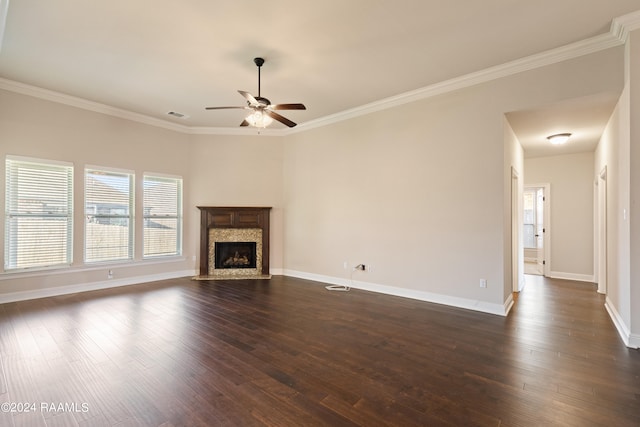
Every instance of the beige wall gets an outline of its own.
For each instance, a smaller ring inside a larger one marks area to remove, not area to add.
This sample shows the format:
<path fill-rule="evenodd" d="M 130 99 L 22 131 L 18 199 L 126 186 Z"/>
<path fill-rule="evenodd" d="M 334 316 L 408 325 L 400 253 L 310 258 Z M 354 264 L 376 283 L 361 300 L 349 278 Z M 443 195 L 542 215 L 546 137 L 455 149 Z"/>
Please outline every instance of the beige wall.
<path fill-rule="evenodd" d="M 509 185 L 505 180 L 517 155 L 505 152 L 504 113 L 600 92 L 612 86 L 622 87 L 622 49 L 616 48 L 407 105 L 294 135 L 286 139 L 284 163 L 285 237 L 285 270 L 290 274 L 345 283 L 351 272 L 343 269 L 343 261 L 353 265 L 366 262 L 374 267 L 372 272 L 355 272 L 354 279 L 360 287 L 490 310 L 503 306 L 512 288 L 509 263 L 511 253 L 505 253 L 510 236 Z M 479 288 L 480 278 L 488 279 L 488 289 Z"/>
<path fill-rule="evenodd" d="M 594 224 L 594 152 L 535 158 L 526 158 L 524 162 L 525 178 L 525 185 L 550 183 L 550 194 L 548 198 L 550 205 L 550 221 L 545 225 L 551 246 L 548 264 L 549 276 L 563 278 L 590 281 L 594 281 L 594 270 L 593 266 L 594 242 L 593 234 Z"/>
<path fill-rule="evenodd" d="M 504 215 L 505 257 L 504 261 L 505 271 L 504 276 L 506 281 L 504 289 L 504 300 L 508 299 L 512 291 L 520 291 L 524 286 L 524 250 L 522 217 L 523 213 L 524 165 L 523 149 L 507 119 L 505 117 L 504 124 L 505 158 L 504 194 L 511 197 L 505 197 Z M 513 288 L 508 287 L 508 278 L 514 278 L 511 283 Z M 514 185 L 517 191 L 512 191 Z M 514 206 L 517 211 L 513 214 Z M 514 239 L 513 234 L 518 234 Z M 517 198 L 515 203 L 513 197 Z M 516 271 L 514 276 L 514 268 Z"/>
<path fill-rule="evenodd" d="M 344 260 L 352 266 L 362 262 L 373 267 L 372 272 L 358 273 L 356 279 L 365 282 L 492 303 L 502 304 L 503 273 L 502 266 L 503 144 L 502 121 L 482 108 L 482 98 L 474 90 L 413 104 L 296 135 L 288 139 L 285 151 L 285 198 L 287 215 L 285 221 L 285 265 L 287 270 L 348 279 L 351 270 L 343 270 Z M 464 126 L 474 134 L 483 136 L 483 142 L 461 141 L 459 119 L 479 115 L 483 117 Z M 479 289 L 479 278 L 488 279 L 489 288 Z M 470 180 L 469 175 L 479 175 L 482 179 Z"/>
<path fill-rule="evenodd" d="M 199 211 L 195 206 L 258 206 L 271 207 L 270 220 L 270 269 L 273 274 L 282 274 L 283 262 L 283 236 L 282 157 L 282 138 L 266 136 L 228 136 L 192 135 L 189 144 L 192 155 L 190 162 L 191 168 L 191 184 L 188 189 L 192 203 L 185 207 L 185 213 L 190 215 L 194 223 L 199 224 Z M 199 242 L 199 227 L 193 227 L 189 231 L 192 241 Z"/>
<path fill-rule="evenodd" d="M 264 205 L 273 207 L 272 268 L 288 274 L 342 283 L 349 282 L 354 264 L 365 263 L 373 270 L 353 274 L 353 281 L 361 287 L 502 314 L 512 289 L 510 263 L 510 166 L 520 167 L 520 149 L 505 125 L 504 113 L 600 92 L 621 80 L 622 49 L 615 48 L 364 116 L 283 137 L 187 135 L 5 92 L 0 94 L 0 155 L 12 154 L 73 161 L 81 169 L 85 163 L 99 165 L 176 174 L 185 177 L 185 259 L 153 266 L 139 262 L 117 268 L 116 273 L 132 279 L 157 271 L 176 274 L 194 268 L 198 245 L 198 205 Z M 56 278 L 0 276 L 1 292 L 104 281 L 101 270 L 94 271 L 75 264 L 73 271 L 56 274 Z M 81 251 L 82 229 L 76 228 L 76 258 Z M 479 279 L 487 279 L 487 289 L 479 288 Z M 81 209 L 77 209 L 77 224 L 82 224 Z"/>
<path fill-rule="evenodd" d="M 6 91 L 0 91 L 0 156 L 4 165 L 5 155 L 11 155 L 72 162 L 75 168 L 73 264 L 71 268 L 0 274 L 0 301 L 134 283 L 145 280 L 194 274 L 199 255 L 199 205 L 234 206 L 269 206 L 273 208 L 271 214 L 271 265 L 273 273 L 281 273 L 283 264 L 282 141 L 281 137 L 253 137 L 189 135 Z M 141 180 L 144 172 L 151 172 L 182 176 L 184 180 L 184 223 L 183 256 L 152 261 L 142 260 L 142 218 L 137 218 L 136 229 L 135 257 L 133 262 L 84 265 L 83 260 L 83 172 L 86 165 L 133 170 L 137 179 L 136 206 L 142 206 Z M 1 199 L 4 207 L 4 174 L 0 174 Z M 114 271 L 114 279 L 107 279 L 107 270 Z M 0 253 L 3 259 L 3 244 Z"/>
<path fill-rule="evenodd" d="M 633 346 L 640 347 L 640 122 L 638 118 L 640 114 L 640 30 L 636 30 L 630 34 L 627 75 L 630 93 L 630 119 L 629 160 L 629 169 L 630 195 L 628 215 L 628 222 L 630 226 L 630 301 L 632 317 L 631 322 L 631 340 Z"/>
<path fill-rule="evenodd" d="M 90 165 L 131 170 L 136 173 L 136 206 L 142 206 L 141 180 L 144 172 L 151 172 L 183 176 L 185 189 L 190 185 L 190 161 L 188 136 L 183 134 L 114 117 L 10 92 L 0 90 L 0 157 L 3 171 L 6 154 L 44 159 L 74 162 L 74 213 L 73 266 L 69 268 L 27 273 L 0 274 L 0 301 L 16 298 L 59 292 L 60 287 L 66 287 L 67 291 L 80 290 L 87 288 L 121 285 L 137 281 L 135 277 L 162 278 L 193 271 L 194 242 L 187 233 L 183 242 L 184 256 L 159 261 L 142 261 L 142 218 L 138 214 L 136 218 L 136 241 L 134 262 L 107 265 L 103 264 L 83 265 L 84 212 L 83 203 L 83 175 L 85 166 Z M 5 176 L 3 172 L 0 177 L 0 198 L 3 207 L 0 213 L 4 225 Z M 184 230 L 190 230 L 195 224 L 186 216 L 184 223 Z M 107 280 L 107 269 L 114 270 L 114 279 Z M 184 201 L 185 207 L 193 203 L 185 193 Z M 0 258 L 4 259 L 4 244 L 0 248 Z M 0 235 L 4 237 L 4 226 L 0 230 Z"/>
<path fill-rule="evenodd" d="M 614 112 L 600 141 L 595 154 L 595 165 L 594 174 L 598 174 L 606 167 L 607 177 L 607 279 L 606 306 L 621 336 L 627 345 L 634 348 L 640 348 L 640 211 L 637 207 L 640 199 L 640 124 L 634 119 L 640 110 L 640 86 L 636 82 L 640 81 L 640 31 L 632 31 L 625 47 L 625 64 L 624 89 Z"/>
<path fill-rule="evenodd" d="M 630 286 L 628 273 L 629 257 L 629 234 L 623 212 L 627 207 L 629 184 L 628 169 L 624 166 L 627 156 L 622 154 L 625 146 L 628 150 L 629 130 L 629 91 L 625 89 L 602 136 L 595 153 L 594 180 L 606 167 L 607 205 L 607 286 L 606 293 L 607 303 L 619 318 L 626 329 L 625 334 L 629 335 L 630 321 Z"/>

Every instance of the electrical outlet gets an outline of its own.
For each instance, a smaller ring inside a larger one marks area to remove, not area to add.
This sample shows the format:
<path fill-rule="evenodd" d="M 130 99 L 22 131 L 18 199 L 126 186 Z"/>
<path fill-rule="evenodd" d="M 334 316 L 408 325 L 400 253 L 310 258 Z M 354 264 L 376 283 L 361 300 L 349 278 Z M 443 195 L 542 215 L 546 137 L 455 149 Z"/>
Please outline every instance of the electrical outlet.
<path fill-rule="evenodd" d="M 487 286 L 487 280 L 485 279 L 480 279 L 480 288 L 486 288 Z"/>
<path fill-rule="evenodd" d="M 108 270 L 108 279 L 112 279 L 113 277 L 113 272 L 112 270 Z"/>
<path fill-rule="evenodd" d="M 348 263 L 349 262 L 345 261 L 343 263 L 343 269 L 346 270 L 348 269 Z"/>

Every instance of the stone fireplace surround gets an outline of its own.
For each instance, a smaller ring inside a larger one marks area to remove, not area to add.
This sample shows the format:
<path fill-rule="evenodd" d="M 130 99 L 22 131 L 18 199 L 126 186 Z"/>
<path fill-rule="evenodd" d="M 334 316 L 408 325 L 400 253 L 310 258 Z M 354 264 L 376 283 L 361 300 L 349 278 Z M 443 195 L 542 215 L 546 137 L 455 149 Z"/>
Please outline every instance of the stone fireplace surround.
<path fill-rule="evenodd" d="M 200 256 L 199 275 L 194 279 L 203 280 L 228 279 L 263 279 L 270 278 L 269 271 L 269 223 L 270 207 L 220 207 L 198 206 L 201 213 L 200 242 Z M 246 269 L 216 269 L 214 260 L 215 254 L 215 242 L 244 242 L 247 241 L 256 242 L 256 269 Z"/>

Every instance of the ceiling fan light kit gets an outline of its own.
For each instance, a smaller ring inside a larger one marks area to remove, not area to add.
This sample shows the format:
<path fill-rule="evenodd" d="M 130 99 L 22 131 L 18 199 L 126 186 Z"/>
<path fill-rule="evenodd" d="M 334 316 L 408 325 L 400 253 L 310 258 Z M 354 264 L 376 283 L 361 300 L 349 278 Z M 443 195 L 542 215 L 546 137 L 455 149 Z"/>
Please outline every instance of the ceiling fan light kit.
<path fill-rule="evenodd" d="M 295 127 L 296 123 L 275 112 L 274 110 L 306 110 L 306 108 L 302 103 L 280 104 L 273 105 L 267 98 L 261 97 L 261 79 L 260 70 L 265 61 L 263 58 L 257 57 L 254 62 L 258 68 L 258 96 L 255 97 L 248 92 L 239 90 L 238 92 L 247 100 L 247 106 L 211 107 L 206 107 L 207 110 L 226 109 L 244 109 L 253 111 L 243 120 L 240 126 L 250 126 L 258 128 L 264 128 L 268 126 L 275 120 L 289 127 Z"/>
<path fill-rule="evenodd" d="M 265 128 L 270 125 L 273 121 L 273 119 L 262 111 L 257 110 L 253 113 L 248 115 L 245 120 L 249 125 L 258 128 Z"/>

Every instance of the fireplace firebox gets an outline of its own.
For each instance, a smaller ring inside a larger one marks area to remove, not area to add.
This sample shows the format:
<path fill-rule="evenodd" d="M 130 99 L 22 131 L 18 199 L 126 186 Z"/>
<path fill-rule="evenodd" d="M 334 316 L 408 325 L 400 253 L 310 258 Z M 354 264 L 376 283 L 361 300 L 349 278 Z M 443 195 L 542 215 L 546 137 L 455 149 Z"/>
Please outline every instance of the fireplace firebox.
<path fill-rule="evenodd" d="M 256 268 L 256 242 L 215 242 L 215 254 L 214 259 L 216 269 L 249 269 Z"/>

